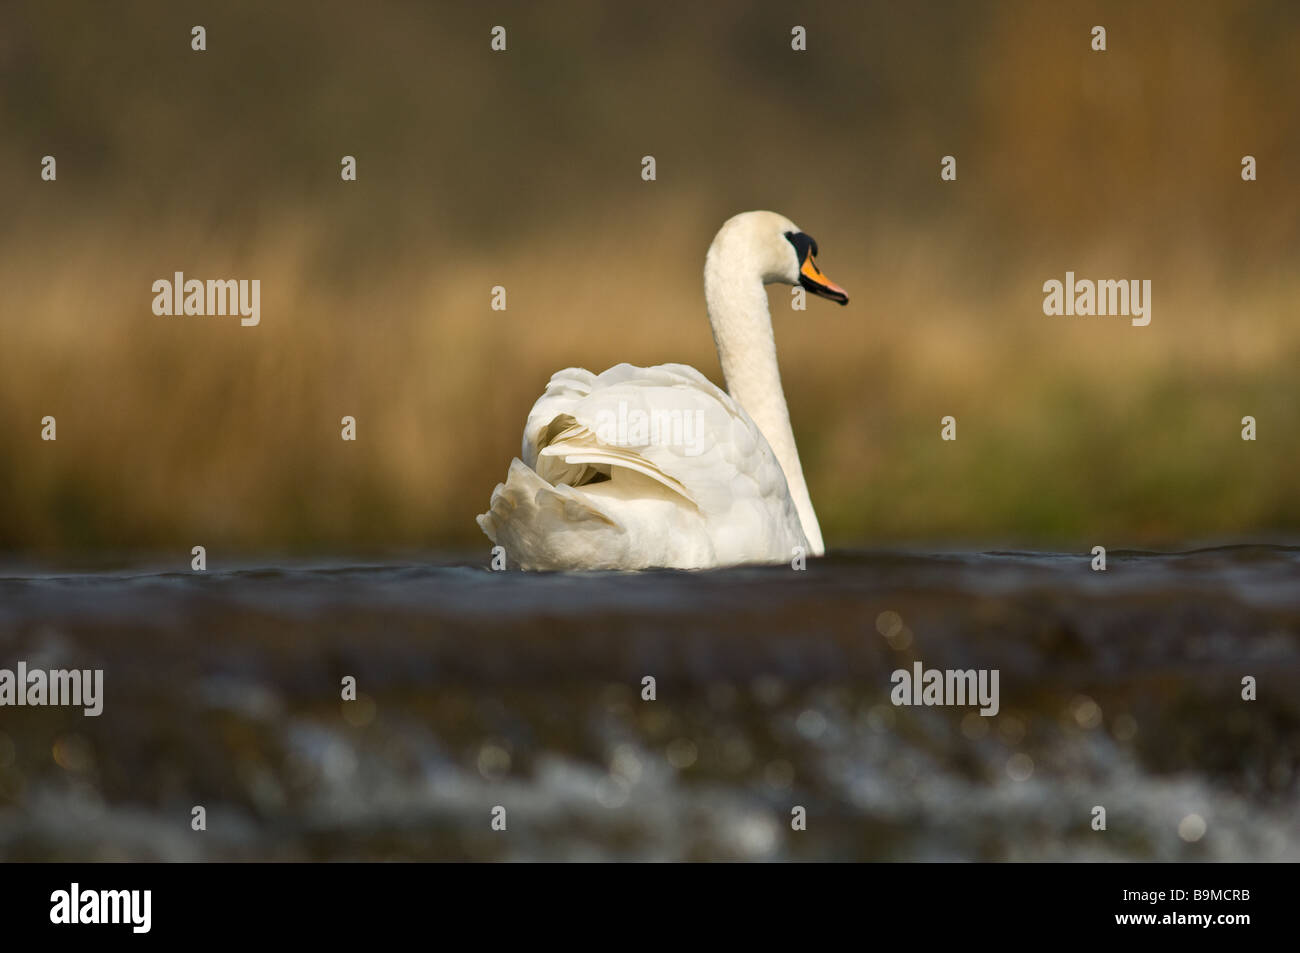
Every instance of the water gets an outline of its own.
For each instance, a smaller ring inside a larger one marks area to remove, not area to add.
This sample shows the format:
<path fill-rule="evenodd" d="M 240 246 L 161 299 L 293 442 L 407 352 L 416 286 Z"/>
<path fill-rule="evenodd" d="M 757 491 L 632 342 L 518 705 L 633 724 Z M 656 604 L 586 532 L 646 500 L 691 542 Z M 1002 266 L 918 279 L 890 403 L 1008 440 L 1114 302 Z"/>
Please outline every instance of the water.
<path fill-rule="evenodd" d="M 1031 553 L 932 554 L 842 553 L 792 572 L 789 568 L 589 575 L 494 573 L 470 564 L 287 565 L 200 574 L 140 571 L 63 574 L 0 569 L 0 667 L 103 668 L 106 706 L 98 719 L 64 708 L 0 708 L 0 859 L 28 859 L 874 859 L 1300 860 L 1300 548 L 1252 545 L 1174 554 L 1110 553 L 1108 572 L 1092 573 L 1087 556 Z M 929 668 L 998 669 L 1000 713 L 983 718 L 971 708 L 894 707 L 889 676 L 917 660 Z M 340 701 L 343 677 L 356 677 L 360 699 Z M 1258 700 L 1241 700 L 1241 679 L 1257 678 Z M 191 831 L 193 806 L 206 808 L 207 831 Z M 490 829 L 495 806 L 506 808 L 506 832 Z M 656 701 L 641 700 L 643 677 L 656 678 Z M 806 809 L 807 830 L 791 830 L 793 807 Z M 1093 807 L 1106 808 L 1106 831 L 1092 830 Z"/>

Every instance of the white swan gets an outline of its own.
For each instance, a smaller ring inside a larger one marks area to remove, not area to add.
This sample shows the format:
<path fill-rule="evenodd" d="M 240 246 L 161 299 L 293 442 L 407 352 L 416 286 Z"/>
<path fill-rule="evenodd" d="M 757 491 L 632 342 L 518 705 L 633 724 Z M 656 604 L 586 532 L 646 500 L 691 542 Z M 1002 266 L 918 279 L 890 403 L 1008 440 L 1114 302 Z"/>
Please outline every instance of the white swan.
<path fill-rule="evenodd" d="M 780 379 L 765 283 L 799 284 L 811 292 L 845 305 L 847 293 L 821 273 L 814 260 L 818 244 L 782 215 L 755 210 L 731 217 L 720 229 L 707 252 L 704 272 L 706 301 L 714 339 L 729 393 L 724 393 L 694 368 L 676 363 L 644 368 L 622 363 L 598 375 L 574 367 L 555 374 L 527 417 L 521 459 L 512 460 L 506 482 L 495 487 L 488 512 L 476 519 L 493 543 L 504 548 L 507 564 L 526 569 L 591 569 L 696 568 L 791 561 L 798 546 L 808 555 L 823 555 L 824 544 L 802 471 Z"/>

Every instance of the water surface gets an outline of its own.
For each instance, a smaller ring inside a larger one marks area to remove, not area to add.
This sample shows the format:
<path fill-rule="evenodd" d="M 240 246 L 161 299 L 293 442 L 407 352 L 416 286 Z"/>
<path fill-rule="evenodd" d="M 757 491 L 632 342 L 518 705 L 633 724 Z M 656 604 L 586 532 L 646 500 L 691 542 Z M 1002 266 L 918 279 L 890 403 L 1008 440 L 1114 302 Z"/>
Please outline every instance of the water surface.
<path fill-rule="evenodd" d="M 1244 545 L 1174 554 L 1110 552 L 1107 572 L 1092 572 L 1088 555 L 1033 553 L 840 553 L 807 566 L 684 573 L 526 574 L 437 561 L 382 565 L 286 564 L 201 573 L 144 571 L 61 573 L 10 566 L 0 571 L 0 667 L 103 668 L 106 700 L 99 719 L 64 708 L 0 708 L 0 857 L 7 859 L 1111 859 L 1300 860 L 1300 548 Z M 982 718 L 971 709 L 892 706 L 890 674 L 918 659 L 925 667 L 999 670 L 1000 713 Z M 360 699 L 340 701 L 343 677 L 356 677 Z M 190 830 L 192 806 L 206 807 L 207 831 Z M 1258 700 L 1241 700 L 1242 677 L 1257 678 Z M 507 831 L 490 829 L 495 806 L 506 807 Z M 806 809 L 807 830 L 790 830 L 793 807 Z M 1095 806 L 1106 808 L 1106 831 L 1091 829 Z M 643 677 L 656 679 L 656 700 L 641 699 Z"/>

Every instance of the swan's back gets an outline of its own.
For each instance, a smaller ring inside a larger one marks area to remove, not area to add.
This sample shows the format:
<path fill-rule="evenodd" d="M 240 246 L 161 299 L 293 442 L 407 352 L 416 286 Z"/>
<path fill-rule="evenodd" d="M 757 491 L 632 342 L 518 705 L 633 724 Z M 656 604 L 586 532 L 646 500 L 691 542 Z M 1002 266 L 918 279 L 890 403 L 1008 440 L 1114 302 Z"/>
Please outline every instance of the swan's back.
<path fill-rule="evenodd" d="M 527 417 L 521 458 L 512 462 L 506 482 L 494 490 L 489 511 L 477 520 L 491 540 L 505 549 L 508 564 L 528 569 L 695 568 L 753 562 L 789 562 L 797 547 L 809 549 L 781 467 L 763 435 L 740 406 L 695 369 L 678 363 L 645 368 L 622 363 L 598 375 L 576 367 L 556 373 Z"/>

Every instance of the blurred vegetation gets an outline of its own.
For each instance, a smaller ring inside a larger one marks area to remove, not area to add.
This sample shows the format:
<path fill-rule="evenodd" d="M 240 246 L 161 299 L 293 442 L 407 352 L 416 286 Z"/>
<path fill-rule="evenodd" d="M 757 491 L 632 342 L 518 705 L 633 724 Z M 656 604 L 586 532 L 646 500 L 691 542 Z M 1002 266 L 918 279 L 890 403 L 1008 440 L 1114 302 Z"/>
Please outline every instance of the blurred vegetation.
<path fill-rule="evenodd" d="M 854 297 L 846 310 L 817 301 L 792 314 L 785 288 L 771 290 L 784 379 L 815 503 L 830 547 L 941 540 L 1052 546 L 1143 545 L 1294 534 L 1300 527 L 1297 385 L 1300 224 L 1300 5 L 1292 3 L 929 3 L 520 4 L 326 3 L 303 6 L 252 3 L 8 4 L 0 31 L 0 170 L 4 208 L 0 276 L 0 549 L 55 555 L 143 548 L 333 551 L 486 545 L 473 521 L 517 450 L 524 416 L 554 369 L 687 361 L 721 381 L 701 298 L 702 255 L 719 223 L 738 210 L 774 208 L 818 238 L 823 268 Z M 262 326 L 243 329 L 235 319 L 154 317 L 151 283 L 178 270 L 197 278 L 260 278 Z M 1153 322 L 1043 316 L 1041 283 L 1069 270 L 1083 277 L 1152 279 Z M 508 53 L 489 51 L 492 25 L 508 27 Z M 808 27 L 808 52 L 789 50 L 792 24 Z M 1258 157 L 1259 182 L 1240 180 L 1242 155 Z M 339 160 L 356 155 L 359 181 L 340 182 Z M 959 440 L 939 441 L 942 415 L 957 416 Z M 489 288 L 507 286 L 509 311 L 491 311 Z M 341 416 L 358 418 L 358 442 L 339 440 Z M 1108 52 L 1090 51 L 1092 25 L 1107 26 Z M 944 154 L 958 157 L 958 181 L 939 181 Z M 44 154 L 58 158 L 57 183 L 39 179 Z M 58 442 L 41 442 L 40 419 L 58 418 Z M 208 51 L 190 51 L 192 25 L 206 26 Z M 642 155 L 656 155 L 658 181 L 640 180 Z M 1258 441 L 1239 439 L 1245 414 L 1258 418 Z"/>

